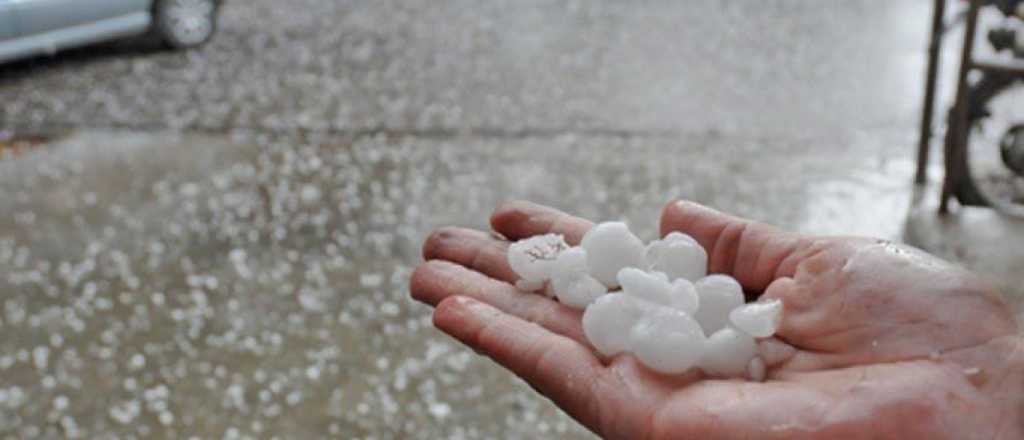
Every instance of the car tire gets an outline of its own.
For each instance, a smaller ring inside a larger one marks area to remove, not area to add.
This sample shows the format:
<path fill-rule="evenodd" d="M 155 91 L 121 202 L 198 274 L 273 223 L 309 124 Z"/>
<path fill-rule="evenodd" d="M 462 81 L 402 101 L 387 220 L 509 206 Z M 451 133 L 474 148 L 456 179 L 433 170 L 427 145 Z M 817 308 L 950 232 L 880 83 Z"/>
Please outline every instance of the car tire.
<path fill-rule="evenodd" d="M 164 43 L 168 46 L 175 49 L 186 49 L 200 46 L 209 41 L 216 31 L 219 4 L 218 0 L 157 0 L 154 6 L 154 30 Z"/>

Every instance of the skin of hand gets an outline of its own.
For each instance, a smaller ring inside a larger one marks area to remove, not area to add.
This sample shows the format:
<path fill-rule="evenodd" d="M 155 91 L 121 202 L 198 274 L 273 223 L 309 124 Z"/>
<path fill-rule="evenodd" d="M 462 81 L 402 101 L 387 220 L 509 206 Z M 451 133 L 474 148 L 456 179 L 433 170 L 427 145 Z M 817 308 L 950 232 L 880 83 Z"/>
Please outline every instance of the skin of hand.
<path fill-rule="evenodd" d="M 1024 439 L 1024 345 L 1012 312 L 994 289 L 972 273 L 914 249 L 879 240 L 849 237 L 812 237 L 786 232 L 770 226 L 730 216 L 694 203 L 679 201 L 665 206 L 660 220 L 661 235 L 678 230 L 696 238 L 709 252 L 709 273 L 725 273 L 738 278 L 749 298 L 778 298 L 784 301 L 784 314 L 777 337 L 797 349 L 769 368 L 766 382 L 705 378 L 696 370 L 681 376 L 664 376 L 648 370 L 627 354 L 608 359 L 597 356 L 582 333 L 581 313 L 539 294 L 518 291 L 512 284 L 517 278 L 505 260 L 509 242 L 544 233 L 562 233 L 570 244 L 577 244 L 593 223 L 551 208 L 526 202 L 509 202 L 490 217 L 494 233 L 451 227 L 439 229 L 425 241 L 424 262 L 411 276 L 411 296 L 434 307 L 433 325 L 512 371 L 594 433 L 610 439 L 797 439 Z"/>

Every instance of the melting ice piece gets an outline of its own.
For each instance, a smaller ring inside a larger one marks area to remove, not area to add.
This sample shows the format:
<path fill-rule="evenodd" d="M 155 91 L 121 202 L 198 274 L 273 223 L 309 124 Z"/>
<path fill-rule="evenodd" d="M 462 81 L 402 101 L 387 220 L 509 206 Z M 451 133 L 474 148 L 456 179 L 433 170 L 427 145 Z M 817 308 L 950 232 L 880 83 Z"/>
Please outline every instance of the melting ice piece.
<path fill-rule="evenodd" d="M 783 305 L 780 299 L 773 299 L 768 301 L 758 302 L 746 304 L 735 309 L 730 312 L 729 316 L 732 323 L 736 328 L 758 338 L 764 338 L 774 335 L 780 323 Z"/>
<path fill-rule="evenodd" d="M 712 334 L 707 340 L 703 356 L 699 363 L 699 367 L 706 373 L 713 376 L 726 377 L 742 377 L 746 375 L 749 362 L 753 359 L 757 352 L 757 346 L 755 340 L 749 335 L 731 327 L 726 327 Z"/>
<path fill-rule="evenodd" d="M 699 307 L 694 316 L 707 334 L 711 334 L 727 326 L 730 312 L 734 309 L 744 304 L 744 297 L 742 288 L 736 280 L 729 276 L 716 274 L 708 276 L 697 281 L 695 285 L 699 298 Z"/>
<path fill-rule="evenodd" d="M 556 234 L 546 234 L 518 241 L 510 245 L 507 256 L 508 261 L 513 271 L 523 279 L 529 282 L 542 282 L 550 279 L 556 257 L 568 247 L 562 235 Z"/>
<path fill-rule="evenodd" d="M 628 350 L 631 330 L 646 310 L 653 308 L 653 304 L 627 295 L 612 293 L 599 298 L 587 308 L 582 317 L 582 322 L 584 333 L 590 343 L 604 356 L 611 356 Z"/>
<path fill-rule="evenodd" d="M 552 278 L 561 277 L 575 278 L 587 273 L 587 251 L 580 247 L 572 247 L 565 250 L 559 254 L 554 263 L 552 274 Z"/>
<path fill-rule="evenodd" d="M 691 280 L 697 280 L 706 275 L 708 260 L 707 252 L 693 238 L 686 234 L 678 232 L 672 232 L 660 240 L 652 241 L 646 248 L 646 259 L 650 268 L 667 274 L 670 280 L 681 278 Z"/>
<path fill-rule="evenodd" d="M 555 293 L 560 302 L 570 307 L 582 310 L 586 308 L 599 298 L 607 294 L 608 291 L 606 286 L 587 274 L 573 280 L 562 290 L 556 290 Z"/>
<path fill-rule="evenodd" d="M 670 374 L 680 374 L 695 366 L 702 356 L 706 338 L 697 322 L 683 311 L 663 306 L 657 306 L 645 311 L 630 331 L 629 349 L 646 366 L 661 373 Z"/>
<path fill-rule="evenodd" d="M 695 285 L 687 279 L 680 278 L 673 281 L 671 295 L 673 299 L 674 307 L 686 312 L 692 316 L 699 310 L 699 297 Z"/>
<path fill-rule="evenodd" d="M 616 278 L 624 293 L 655 303 L 664 305 L 668 305 L 671 286 L 665 274 L 658 272 L 649 272 L 633 267 L 627 267 L 620 270 L 617 274 Z"/>
<path fill-rule="evenodd" d="M 630 231 L 625 223 L 619 222 L 605 222 L 594 226 L 584 236 L 581 242 L 582 248 L 586 250 L 588 270 L 592 276 L 610 288 L 615 288 L 619 286 L 616 276 L 620 270 L 626 267 L 645 267 L 645 251 L 644 244 Z"/>
<path fill-rule="evenodd" d="M 556 259 L 553 265 L 551 287 L 553 292 L 560 302 L 574 308 L 581 309 L 585 308 L 599 297 L 607 293 L 607 287 L 588 274 L 586 261 L 587 255 L 585 250 L 579 247 L 572 247 L 562 252 Z"/>
<path fill-rule="evenodd" d="M 666 275 L 659 272 L 647 272 L 640 269 L 629 267 L 619 271 L 617 279 L 625 294 L 658 304 L 674 308 L 692 314 L 698 309 L 699 300 L 694 286 L 686 280 L 680 279 L 670 283 Z"/>

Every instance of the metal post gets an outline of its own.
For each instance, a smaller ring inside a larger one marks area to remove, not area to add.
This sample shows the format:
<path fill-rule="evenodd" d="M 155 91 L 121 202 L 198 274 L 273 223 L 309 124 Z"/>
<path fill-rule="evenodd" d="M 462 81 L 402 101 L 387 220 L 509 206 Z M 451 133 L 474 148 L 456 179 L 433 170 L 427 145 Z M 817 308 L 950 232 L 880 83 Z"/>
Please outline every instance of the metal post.
<path fill-rule="evenodd" d="M 930 41 L 928 49 L 928 63 L 926 77 L 926 84 L 922 118 L 919 132 L 920 136 L 918 147 L 917 162 L 917 169 L 915 177 L 915 183 L 920 184 L 926 183 L 930 149 L 930 144 L 935 95 L 936 83 L 941 52 L 941 43 L 943 35 L 943 21 L 945 14 L 945 8 L 946 0 L 935 0 L 931 28 Z"/>
<path fill-rule="evenodd" d="M 958 77 L 956 98 L 949 124 L 945 145 L 945 166 L 946 174 L 944 180 L 940 202 L 939 213 L 948 213 L 948 202 L 955 192 L 966 175 L 967 122 L 969 102 L 969 93 L 967 81 L 968 74 L 973 66 L 972 55 L 979 11 L 982 0 L 970 0 L 961 57 L 961 63 Z"/>

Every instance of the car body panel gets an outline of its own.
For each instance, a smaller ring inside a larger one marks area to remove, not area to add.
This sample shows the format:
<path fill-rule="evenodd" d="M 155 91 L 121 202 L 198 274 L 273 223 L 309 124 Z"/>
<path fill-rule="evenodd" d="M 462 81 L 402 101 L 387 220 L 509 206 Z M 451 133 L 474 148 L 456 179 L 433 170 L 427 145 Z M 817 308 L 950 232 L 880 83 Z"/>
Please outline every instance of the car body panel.
<path fill-rule="evenodd" d="M 0 41 L 0 62 L 40 54 L 52 54 L 58 50 L 107 40 L 119 37 L 144 33 L 149 27 L 152 20 L 150 11 L 140 11 L 111 18 L 35 34 L 21 36 L 11 39 Z"/>
<path fill-rule="evenodd" d="M 141 34 L 152 28 L 154 24 L 153 12 L 155 0 L 0 0 L 0 63 L 19 58 L 42 54 L 50 54 L 62 49 L 104 41 L 116 38 Z M 224 1 L 214 0 L 218 9 Z"/>
<path fill-rule="evenodd" d="M 0 0 L 0 44 L 5 40 L 15 37 L 16 33 L 14 15 L 14 5 L 17 0 Z"/>
<path fill-rule="evenodd" d="M 21 36 L 27 36 L 89 24 L 148 11 L 150 6 L 150 0 L 14 0 L 14 10 L 17 33 Z"/>

